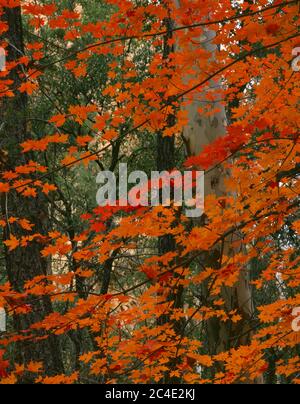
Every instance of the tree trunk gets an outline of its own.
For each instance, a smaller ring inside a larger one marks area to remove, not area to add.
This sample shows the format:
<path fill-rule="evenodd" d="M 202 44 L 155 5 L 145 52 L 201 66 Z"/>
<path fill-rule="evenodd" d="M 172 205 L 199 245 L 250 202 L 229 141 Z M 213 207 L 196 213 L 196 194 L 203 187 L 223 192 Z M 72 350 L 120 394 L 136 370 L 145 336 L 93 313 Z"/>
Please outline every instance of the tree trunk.
<path fill-rule="evenodd" d="M 231 288 L 225 286 L 222 291 L 222 297 L 225 303 L 227 313 L 235 309 L 242 318 L 238 324 L 234 325 L 229 322 L 225 323 L 215 319 L 208 321 L 207 325 L 209 349 L 211 354 L 216 354 L 243 345 L 249 344 L 251 337 L 251 322 L 254 316 L 254 309 L 252 296 L 252 292 L 249 279 L 249 272 L 246 270 L 240 273 L 239 279 L 235 286 Z M 225 135 L 226 131 L 226 112 L 224 106 L 219 102 L 214 102 L 213 105 L 208 101 L 207 94 L 210 91 L 216 92 L 217 87 L 222 85 L 212 80 L 206 88 L 202 96 L 199 94 L 196 101 L 195 98 L 187 108 L 189 120 L 189 124 L 186 126 L 183 134 L 187 148 L 187 152 L 189 156 L 195 156 L 201 153 L 204 146 L 214 142 L 217 138 Z M 218 168 L 205 174 L 205 196 L 213 194 L 219 197 L 227 195 L 224 183 L 225 178 L 228 174 L 222 169 Z M 232 245 L 234 238 L 225 240 L 224 246 L 217 247 L 217 250 L 211 251 L 207 257 L 207 262 L 202 263 L 207 267 L 220 268 L 220 257 L 224 255 L 231 258 L 237 251 Z M 212 61 L 217 50 L 213 42 L 216 32 L 206 29 L 203 34 L 198 40 L 202 45 L 198 45 L 211 52 Z M 212 116 L 200 115 L 198 111 L 200 107 L 204 110 L 208 110 L 215 109 L 219 111 Z M 180 1 L 175 0 L 177 6 L 180 6 Z"/>
<path fill-rule="evenodd" d="M 16 91 L 22 82 L 20 76 L 24 74 L 23 69 L 19 66 L 9 72 L 9 78 L 13 81 L 14 97 L 1 98 L 1 111 L 0 116 L 3 123 L 1 135 L 1 147 L 5 149 L 8 155 L 5 170 L 13 170 L 18 166 L 27 164 L 28 160 L 21 152 L 19 145 L 29 137 L 27 132 L 26 115 L 28 104 L 28 99 L 26 94 Z M 7 275 L 13 291 L 22 292 L 25 282 L 41 275 L 47 275 L 49 270 L 49 262 L 41 256 L 41 245 L 37 242 L 31 242 L 27 248 L 18 248 L 10 252 L 6 248 L 5 253 Z M 7 219 L 12 216 L 18 218 L 26 218 L 34 225 L 33 232 L 44 234 L 49 231 L 48 214 L 48 204 L 45 198 L 40 195 L 35 198 L 27 198 L 12 190 L 10 193 L 2 197 L 1 203 L 2 215 Z M 47 374 L 51 375 L 63 373 L 63 365 L 60 355 L 59 342 L 55 336 L 50 336 L 47 340 L 36 342 L 28 342 L 18 343 L 16 349 L 16 362 L 25 364 L 31 361 L 43 361 Z M 8 29 L 1 41 L 8 43 L 7 54 L 7 61 L 12 62 L 24 54 L 21 8 L 19 6 L 14 8 L 4 8 L 4 13 L 1 18 L 8 23 Z M 26 304 L 31 308 L 31 312 L 25 315 L 14 315 L 14 330 L 19 336 L 33 324 L 40 321 L 52 312 L 52 306 L 49 298 L 45 297 L 38 299 L 27 299 Z M 27 234 L 17 224 L 7 224 L 3 233 L 3 241 L 8 240 L 13 235 L 19 239 Z M 23 378 L 23 382 L 32 381 Z"/>
<path fill-rule="evenodd" d="M 157 170 L 160 172 L 170 172 L 176 167 L 175 154 L 175 137 L 167 137 L 163 135 L 163 131 L 159 131 L 157 137 Z M 163 53 L 163 59 L 167 65 L 168 63 L 170 54 L 174 49 L 169 43 L 170 39 L 174 36 L 172 31 L 174 23 L 171 18 L 167 18 L 164 22 L 167 34 L 164 36 Z M 159 237 L 158 244 L 158 252 L 160 256 L 172 252 L 176 251 L 177 247 L 174 237 L 168 234 L 163 236 Z M 180 286 L 172 291 L 171 291 L 168 298 L 170 302 L 173 302 L 173 309 L 178 309 L 183 308 L 183 287 Z M 169 370 L 164 379 L 163 383 L 180 383 L 180 379 L 174 377 L 170 377 L 170 372 L 175 369 L 179 359 L 175 359 L 169 366 Z M 183 323 L 180 319 L 179 321 L 174 321 L 172 325 L 176 334 L 181 335 Z M 177 117 L 172 113 L 167 116 L 166 123 L 166 128 L 173 127 Z M 168 315 L 163 315 L 158 320 L 158 324 L 161 325 L 168 323 L 170 320 Z M 163 101 L 172 106 L 172 99 L 170 98 Z M 171 193 L 171 199 L 173 199 L 173 195 Z M 161 202 L 163 202 L 162 195 L 161 196 Z"/>

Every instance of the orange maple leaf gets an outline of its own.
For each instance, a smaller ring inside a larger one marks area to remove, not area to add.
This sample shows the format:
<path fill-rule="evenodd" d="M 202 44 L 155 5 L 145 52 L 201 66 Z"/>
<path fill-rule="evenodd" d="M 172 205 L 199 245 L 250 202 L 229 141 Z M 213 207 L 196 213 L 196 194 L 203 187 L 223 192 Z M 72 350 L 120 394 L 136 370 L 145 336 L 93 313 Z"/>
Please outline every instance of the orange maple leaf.
<path fill-rule="evenodd" d="M 38 85 L 37 84 L 30 81 L 28 81 L 26 82 L 21 84 L 19 91 L 22 93 L 28 93 L 26 94 L 31 95 L 38 87 Z"/>
<path fill-rule="evenodd" d="M 46 194 L 47 195 L 52 191 L 56 191 L 57 189 L 57 187 L 55 185 L 51 184 L 45 183 L 42 188 L 42 192 Z"/>
<path fill-rule="evenodd" d="M 63 126 L 66 120 L 66 116 L 62 114 L 59 114 L 54 116 L 48 121 L 51 123 L 55 124 L 56 127 L 60 127 Z"/>
<path fill-rule="evenodd" d="M 0 193 L 5 193 L 9 192 L 10 187 L 9 184 L 5 183 L 0 183 Z"/>
<path fill-rule="evenodd" d="M 16 249 L 20 244 L 19 240 L 14 236 L 12 235 L 9 240 L 4 241 L 4 243 L 9 249 L 9 251 L 12 251 Z"/>
<path fill-rule="evenodd" d="M 21 227 L 25 230 L 31 231 L 34 226 L 34 224 L 32 224 L 26 219 L 23 219 L 19 220 L 19 223 Z"/>

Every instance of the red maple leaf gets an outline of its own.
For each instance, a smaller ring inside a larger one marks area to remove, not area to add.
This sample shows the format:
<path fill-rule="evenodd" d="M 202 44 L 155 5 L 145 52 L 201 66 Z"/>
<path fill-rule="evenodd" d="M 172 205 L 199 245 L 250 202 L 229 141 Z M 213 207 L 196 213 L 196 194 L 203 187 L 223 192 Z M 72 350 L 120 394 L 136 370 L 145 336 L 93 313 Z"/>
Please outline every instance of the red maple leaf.
<path fill-rule="evenodd" d="M 274 23 L 270 24 L 266 27 L 266 32 L 271 35 L 273 34 L 273 35 L 277 33 L 279 31 L 280 27 L 278 24 Z"/>

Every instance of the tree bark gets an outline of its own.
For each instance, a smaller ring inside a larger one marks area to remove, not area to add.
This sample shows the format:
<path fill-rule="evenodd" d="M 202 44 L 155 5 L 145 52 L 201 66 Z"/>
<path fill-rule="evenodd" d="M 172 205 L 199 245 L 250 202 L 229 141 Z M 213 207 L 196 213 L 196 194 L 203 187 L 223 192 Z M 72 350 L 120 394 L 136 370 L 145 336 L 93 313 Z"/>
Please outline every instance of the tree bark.
<path fill-rule="evenodd" d="M 3 123 L 1 137 L 1 147 L 5 149 L 8 157 L 6 163 L 5 170 L 14 170 L 18 166 L 28 164 L 27 157 L 22 153 L 19 145 L 29 138 L 26 121 L 26 115 L 28 107 L 28 98 L 25 93 L 21 93 L 17 90 L 24 79 L 24 73 L 23 68 L 19 65 L 9 72 L 9 78 L 13 81 L 14 97 L 1 98 L 1 111 L 0 116 Z M 37 242 L 31 242 L 27 248 L 18 248 L 13 251 L 5 250 L 7 276 L 13 291 L 22 292 L 25 282 L 41 275 L 47 275 L 49 271 L 49 262 L 41 256 L 41 244 Z M 49 231 L 48 214 L 48 204 L 45 198 L 40 194 L 35 198 L 27 198 L 15 191 L 11 191 L 10 193 L 2 197 L 1 204 L 2 216 L 7 219 L 12 216 L 18 218 L 26 218 L 34 225 L 33 232 L 44 234 Z M 27 364 L 31 361 L 39 361 L 43 362 L 47 374 L 51 375 L 63 373 L 63 365 L 60 353 L 59 342 L 55 336 L 50 336 L 47 340 L 35 342 L 24 342 L 16 344 L 16 351 L 17 363 Z M 8 43 L 7 52 L 7 63 L 14 61 L 24 54 L 24 48 L 22 22 L 21 7 L 4 8 L 4 13 L 1 18 L 8 24 L 8 30 L 0 40 Z M 53 311 L 49 297 L 28 299 L 25 303 L 32 309 L 27 315 L 14 315 L 14 324 L 15 332 L 19 335 L 30 329 L 31 325 L 43 319 Z M 3 233 L 3 241 L 9 240 L 12 234 L 18 238 L 28 235 L 17 224 L 7 224 Z M 22 382 L 31 382 L 31 379 L 23 379 Z"/>
<path fill-rule="evenodd" d="M 243 318 L 238 324 L 234 325 L 229 322 L 225 323 L 215 319 L 208 321 L 207 326 L 209 351 L 213 355 L 243 345 L 249 344 L 251 339 L 251 325 L 254 315 L 254 308 L 252 294 L 249 277 L 249 271 L 245 270 L 240 273 L 238 281 L 233 288 L 224 287 L 222 291 L 222 297 L 225 302 L 225 307 L 227 312 L 234 310 Z M 211 81 L 202 94 L 187 107 L 189 122 L 185 128 L 183 134 L 187 148 L 187 152 L 189 156 L 196 156 L 202 151 L 203 147 L 213 142 L 218 138 L 226 134 L 226 127 L 227 121 L 225 107 L 219 102 L 215 102 L 211 104 L 206 96 L 207 92 L 213 91 L 215 93 L 217 88 L 222 84 Z M 224 180 L 228 174 L 222 169 L 218 168 L 205 174 L 205 196 L 213 194 L 218 197 L 222 197 L 228 195 L 224 185 Z M 202 263 L 206 267 L 220 268 L 220 263 L 223 255 L 231 258 L 238 251 L 231 246 L 235 240 L 232 238 L 224 241 L 224 245 L 209 253 L 206 260 Z M 205 28 L 204 33 L 198 40 L 202 45 L 191 45 L 191 47 L 200 46 L 209 51 L 213 60 L 217 50 L 213 42 L 215 36 L 215 32 Z M 200 115 L 198 111 L 200 107 L 204 110 L 208 110 L 215 109 L 219 111 L 212 116 Z M 176 6 L 180 6 L 180 0 L 175 0 Z M 203 292 L 206 296 L 207 289 Z"/>

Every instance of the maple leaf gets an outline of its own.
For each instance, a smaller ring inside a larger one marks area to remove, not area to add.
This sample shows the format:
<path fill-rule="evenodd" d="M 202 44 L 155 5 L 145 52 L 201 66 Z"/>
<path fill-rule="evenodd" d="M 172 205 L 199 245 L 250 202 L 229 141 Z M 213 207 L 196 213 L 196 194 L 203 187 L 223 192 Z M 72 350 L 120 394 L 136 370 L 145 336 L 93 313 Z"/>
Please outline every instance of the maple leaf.
<path fill-rule="evenodd" d="M 73 165 L 77 160 L 78 159 L 74 156 L 71 156 L 70 155 L 66 156 L 61 162 L 61 165 L 66 166 Z"/>
<path fill-rule="evenodd" d="M 42 251 L 41 253 L 43 257 L 47 257 L 53 255 L 55 255 L 58 251 L 58 250 L 57 246 L 50 245 L 50 246 L 45 247 Z"/>
<path fill-rule="evenodd" d="M 52 191 L 56 191 L 57 189 L 57 187 L 55 185 L 46 183 L 44 184 L 43 184 L 42 188 L 42 192 L 46 194 L 47 195 Z"/>
<path fill-rule="evenodd" d="M 87 74 L 87 65 L 82 63 L 81 64 L 73 69 L 74 74 L 76 78 L 85 77 Z"/>
<path fill-rule="evenodd" d="M 58 133 L 51 136 L 46 137 L 47 142 L 52 143 L 58 144 L 61 143 L 67 143 L 69 137 L 67 136 L 69 135 L 65 135 Z"/>
<path fill-rule="evenodd" d="M 57 10 L 57 6 L 55 4 L 51 3 L 52 4 L 47 4 L 39 6 L 41 7 L 41 13 L 46 16 L 50 16 L 54 14 Z"/>
<path fill-rule="evenodd" d="M 53 232 L 50 232 L 48 233 L 50 238 L 55 239 L 61 236 L 61 233 L 57 231 Z"/>
<path fill-rule="evenodd" d="M 294 221 L 292 228 L 293 226 L 293 228 L 300 236 L 300 220 L 299 220 L 295 222 Z"/>
<path fill-rule="evenodd" d="M 231 320 L 233 323 L 237 323 L 242 320 L 242 317 L 239 315 L 234 315 L 231 319 Z"/>
<path fill-rule="evenodd" d="M 0 193 L 5 193 L 9 192 L 10 188 L 10 185 L 6 183 L 0 183 Z"/>
<path fill-rule="evenodd" d="M 39 383 L 51 385 L 60 384 L 73 384 L 78 380 L 79 374 L 80 373 L 76 372 L 69 376 L 63 375 L 54 376 L 52 377 L 48 377 L 42 378 L 44 377 L 40 377 L 34 382 Z"/>
<path fill-rule="evenodd" d="M 91 229 L 96 232 L 101 232 L 105 230 L 106 228 L 105 224 L 102 222 L 96 222 L 91 225 Z"/>
<path fill-rule="evenodd" d="M 19 222 L 20 226 L 25 230 L 31 231 L 34 226 L 34 224 L 32 224 L 26 219 L 20 219 Z"/>
<path fill-rule="evenodd" d="M 76 19 L 80 18 L 80 13 L 73 11 L 67 10 L 69 9 L 64 9 L 62 12 L 62 16 L 66 19 Z"/>
<path fill-rule="evenodd" d="M 9 365 L 9 362 L 4 360 L 3 361 L 3 357 L 6 351 L 0 350 L 0 379 L 8 376 L 7 369 Z"/>
<path fill-rule="evenodd" d="M 37 84 L 30 81 L 28 81 L 26 82 L 21 84 L 19 91 L 22 93 L 26 92 L 28 95 L 32 95 L 34 91 L 38 88 L 38 86 Z"/>
<path fill-rule="evenodd" d="M 43 369 L 43 364 L 40 362 L 35 362 L 31 361 L 27 366 L 27 371 L 31 372 L 32 373 L 40 373 Z"/>
<path fill-rule="evenodd" d="M 93 126 L 93 129 L 98 130 L 99 132 L 103 131 L 106 126 L 106 122 L 108 118 L 108 116 L 97 116 L 96 118 L 96 122 Z"/>
<path fill-rule="evenodd" d="M 16 249 L 20 244 L 19 240 L 14 236 L 12 234 L 10 238 L 11 239 L 4 241 L 4 243 L 9 249 L 9 251 L 12 251 Z"/>
<path fill-rule="evenodd" d="M 279 31 L 280 27 L 281 26 L 275 23 L 272 23 L 270 24 L 266 27 L 266 32 L 269 34 L 275 34 Z"/>
<path fill-rule="evenodd" d="M 12 180 L 18 178 L 18 174 L 13 172 L 14 171 L 7 171 L 3 173 L 2 177 L 7 180 Z M 1 183 L 0 186 L 1 188 Z"/>
<path fill-rule="evenodd" d="M 36 42 L 32 43 L 28 43 L 27 45 L 27 48 L 30 50 L 39 50 L 43 48 L 44 46 L 44 44 L 40 42 Z"/>
<path fill-rule="evenodd" d="M 37 196 L 37 192 L 35 188 L 30 187 L 26 187 L 26 188 L 22 193 L 23 196 L 27 197 L 31 197 L 35 198 Z"/>
<path fill-rule="evenodd" d="M 116 130 L 113 129 L 105 131 L 104 136 L 103 134 L 103 139 L 109 141 L 110 141 L 118 137 L 118 132 Z"/>
<path fill-rule="evenodd" d="M 66 121 L 66 116 L 62 114 L 60 114 L 53 116 L 49 121 L 50 123 L 54 123 L 56 127 L 60 127 L 63 126 Z"/>
<path fill-rule="evenodd" d="M 93 138 L 91 136 L 87 135 L 85 136 L 79 136 L 76 138 L 76 142 L 81 146 L 83 147 L 87 145 L 87 144 L 93 140 Z"/>
<path fill-rule="evenodd" d="M 39 141 L 32 140 L 28 140 L 20 144 L 23 149 L 24 154 L 25 153 L 30 151 L 32 150 L 43 151 L 47 149 L 48 145 L 48 141 L 45 139 L 41 140 L 37 140 Z"/>

